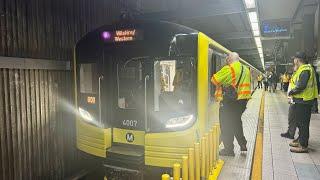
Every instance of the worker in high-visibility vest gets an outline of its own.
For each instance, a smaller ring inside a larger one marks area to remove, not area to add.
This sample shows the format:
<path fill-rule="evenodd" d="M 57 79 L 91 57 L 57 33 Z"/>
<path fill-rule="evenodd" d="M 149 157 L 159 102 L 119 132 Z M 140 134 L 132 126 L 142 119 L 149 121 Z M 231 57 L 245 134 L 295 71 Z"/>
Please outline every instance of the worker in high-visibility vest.
<path fill-rule="evenodd" d="M 282 77 L 283 89 L 285 93 L 286 91 L 287 93 L 289 84 L 290 78 L 290 76 L 286 71 Z"/>
<path fill-rule="evenodd" d="M 263 88 L 262 83 L 263 78 L 262 74 L 260 74 L 257 76 L 258 86 L 259 90 L 261 88 Z"/>
<path fill-rule="evenodd" d="M 215 96 L 216 100 L 220 101 L 219 118 L 221 129 L 221 139 L 224 145 L 224 149 L 220 151 L 220 155 L 230 156 L 234 156 L 234 146 L 233 142 L 235 137 L 237 140 L 241 151 L 248 151 L 246 146 L 247 142 L 243 132 L 243 128 L 241 118 L 242 113 L 245 111 L 248 100 L 251 98 L 251 87 L 250 72 L 249 68 L 241 64 L 239 60 L 240 59 L 238 53 L 232 52 L 227 56 L 226 61 L 227 65 L 226 65 L 220 70 L 212 76 L 211 81 L 217 88 L 216 89 Z"/>
<path fill-rule="evenodd" d="M 301 52 L 297 52 L 294 58 L 294 64 L 297 70 L 294 74 L 292 78 L 291 90 L 287 93 L 292 99 L 292 103 L 294 108 L 293 115 L 298 128 L 299 128 L 299 137 L 295 140 L 289 144 L 292 148 L 290 150 L 291 152 L 300 153 L 304 153 L 308 152 L 309 129 L 311 114 L 311 109 L 315 99 L 318 95 L 318 91 L 316 79 L 314 70 L 310 64 L 307 64 L 307 59 L 305 53 Z"/>
<path fill-rule="evenodd" d="M 281 133 L 281 136 L 286 138 L 293 139 L 294 139 L 295 133 L 297 128 L 297 124 L 296 120 L 294 116 L 295 116 L 295 107 L 294 103 L 291 96 L 290 98 L 288 94 L 289 93 L 294 85 L 293 80 L 294 79 L 290 79 L 287 91 L 288 99 L 290 106 L 289 104 L 288 117 L 288 129 L 285 133 Z M 293 69 L 294 70 L 294 74 L 296 73 L 298 68 L 295 65 Z M 294 58 L 293 56 L 292 61 Z"/>

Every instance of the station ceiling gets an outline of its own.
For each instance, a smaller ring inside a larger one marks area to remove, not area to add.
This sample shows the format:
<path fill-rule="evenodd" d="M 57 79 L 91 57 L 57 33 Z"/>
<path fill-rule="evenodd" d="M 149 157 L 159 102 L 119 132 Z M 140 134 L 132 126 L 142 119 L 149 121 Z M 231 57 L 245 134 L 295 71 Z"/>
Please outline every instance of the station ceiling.
<path fill-rule="evenodd" d="M 188 26 L 205 33 L 221 44 L 231 50 L 239 53 L 241 57 L 256 67 L 262 69 L 262 65 L 252 31 L 245 2 L 251 0 L 103 0 L 56 1 L 52 0 L 41 1 L 35 0 L 14 2 L 10 0 L 2 0 L 0 3 L 0 34 L 1 38 L 0 49 L 0 55 L 5 56 L 37 58 L 60 60 L 70 60 L 72 57 L 72 49 L 74 44 L 86 33 L 103 25 L 112 23 L 120 20 L 120 14 L 127 11 L 141 17 L 156 20 L 165 20 Z M 264 57 L 264 61 L 267 62 L 276 59 L 282 60 L 291 56 L 297 49 L 302 48 L 303 32 L 303 17 L 304 13 L 315 13 L 315 19 L 318 19 L 318 10 L 316 14 L 318 0 L 255 0 L 256 4 L 256 9 L 260 22 L 271 20 L 285 20 L 291 22 L 290 37 L 286 39 L 272 38 L 261 37 Z M 314 37 L 317 38 L 317 24 L 315 24 Z M 293 46 L 289 45 L 297 44 Z"/>
<path fill-rule="evenodd" d="M 172 21 L 191 27 L 205 33 L 229 49 L 238 52 L 242 58 L 246 60 L 258 68 L 262 69 L 262 65 L 257 48 L 255 43 L 245 5 L 245 0 L 203 0 L 199 1 L 189 0 L 141 0 L 140 5 L 142 14 L 148 18 Z M 304 1 L 314 1 L 312 0 L 256 0 L 260 25 L 262 21 L 270 20 L 275 21 L 285 21 L 296 22 L 301 21 L 301 7 Z M 262 45 L 265 58 L 265 61 L 272 61 L 276 55 L 275 49 L 279 48 L 279 43 L 283 46 L 288 46 L 288 39 L 283 41 L 276 38 L 266 38 L 262 37 Z M 287 47 L 283 47 L 286 52 L 282 51 L 278 51 L 282 59 L 287 58 L 283 56 L 290 56 L 287 51 Z M 299 25 L 291 29 L 292 34 L 295 28 L 299 28 Z"/>

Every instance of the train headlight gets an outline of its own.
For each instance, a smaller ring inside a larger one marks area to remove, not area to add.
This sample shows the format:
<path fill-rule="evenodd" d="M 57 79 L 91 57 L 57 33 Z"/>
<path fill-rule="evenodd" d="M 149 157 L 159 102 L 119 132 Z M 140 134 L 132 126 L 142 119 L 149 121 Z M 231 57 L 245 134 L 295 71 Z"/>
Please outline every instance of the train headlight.
<path fill-rule="evenodd" d="M 87 121 L 92 122 L 94 120 L 92 115 L 87 111 L 83 109 L 80 107 L 79 108 L 79 112 L 82 118 Z"/>
<path fill-rule="evenodd" d="M 194 115 L 187 115 L 185 116 L 177 117 L 169 119 L 166 123 L 166 128 L 177 128 L 186 126 L 193 122 L 194 118 Z"/>

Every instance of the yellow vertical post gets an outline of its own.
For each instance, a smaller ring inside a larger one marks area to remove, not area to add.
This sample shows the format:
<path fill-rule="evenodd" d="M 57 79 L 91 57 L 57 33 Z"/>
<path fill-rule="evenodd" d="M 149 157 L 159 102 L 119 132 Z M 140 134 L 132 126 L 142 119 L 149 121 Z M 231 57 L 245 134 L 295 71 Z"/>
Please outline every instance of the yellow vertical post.
<path fill-rule="evenodd" d="M 207 133 L 205 134 L 206 140 L 205 142 L 206 146 L 205 144 L 206 153 L 205 157 L 206 161 L 206 177 L 208 177 L 209 173 L 209 167 L 210 169 L 209 164 L 209 134 Z"/>
<path fill-rule="evenodd" d="M 175 163 L 173 166 L 173 180 L 180 180 L 180 169 L 181 165 L 179 163 Z"/>
<path fill-rule="evenodd" d="M 183 156 L 182 159 L 182 180 L 188 180 L 188 170 L 189 172 L 188 168 L 189 170 L 188 163 L 189 163 L 188 160 L 188 156 Z"/>
<path fill-rule="evenodd" d="M 194 173 L 195 175 L 194 166 L 195 161 L 194 154 L 194 150 L 193 148 L 189 148 L 189 178 L 190 180 L 194 180 Z"/>
<path fill-rule="evenodd" d="M 217 126 L 215 126 L 217 125 L 213 126 L 213 131 L 212 135 L 213 139 L 213 168 L 216 168 L 217 160 L 218 145 L 216 144 L 218 144 L 217 140 L 218 142 L 217 135 Z"/>
<path fill-rule="evenodd" d="M 170 176 L 167 174 L 162 174 L 162 175 L 161 179 L 164 180 L 170 180 Z"/>
<path fill-rule="evenodd" d="M 195 148 L 194 146 L 195 150 L 195 180 L 200 180 L 200 145 L 199 143 L 195 143 Z"/>
<path fill-rule="evenodd" d="M 205 149 L 205 137 L 202 137 L 201 140 L 201 178 L 204 179 L 205 177 L 205 152 L 206 154 Z"/>
<path fill-rule="evenodd" d="M 214 150 L 213 145 L 213 132 L 212 128 L 209 132 L 209 167 L 210 169 L 209 171 L 210 173 L 213 166 L 213 148 Z"/>
<path fill-rule="evenodd" d="M 216 146 L 217 150 L 216 152 L 216 156 L 217 162 L 220 158 L 219 157 L 219 153 L 220 139 L 221 130 L 220 129 L 220 125 L 218 125 L 220 124 L 216 125 L 216 137 L 217 145 L 216 143 L 217 148 Z"/>

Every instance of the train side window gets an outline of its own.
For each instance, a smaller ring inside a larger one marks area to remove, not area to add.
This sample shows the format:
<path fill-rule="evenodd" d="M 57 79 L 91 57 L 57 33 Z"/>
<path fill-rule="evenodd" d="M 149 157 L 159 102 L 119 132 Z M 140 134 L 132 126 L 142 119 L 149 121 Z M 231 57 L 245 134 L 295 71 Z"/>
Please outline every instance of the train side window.
<path fill-rule="evenodd" d="M 97 80 L 98 82 L 97 75 L 97 68 L 96 64 L 92 63 L 87 63 L 89 64 L 80 64 L 80 92 L 82 93 L 95 94 L 97 91 Z"/>

